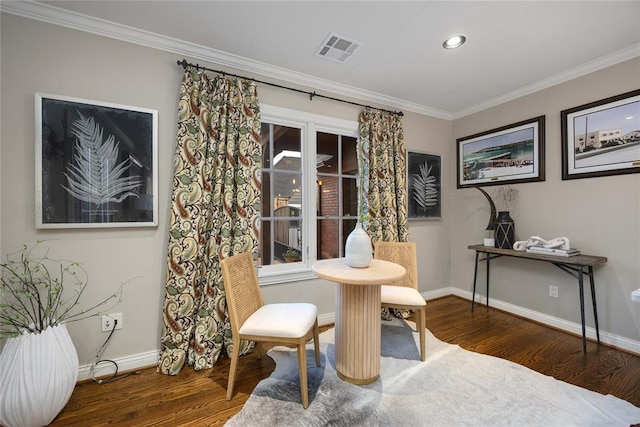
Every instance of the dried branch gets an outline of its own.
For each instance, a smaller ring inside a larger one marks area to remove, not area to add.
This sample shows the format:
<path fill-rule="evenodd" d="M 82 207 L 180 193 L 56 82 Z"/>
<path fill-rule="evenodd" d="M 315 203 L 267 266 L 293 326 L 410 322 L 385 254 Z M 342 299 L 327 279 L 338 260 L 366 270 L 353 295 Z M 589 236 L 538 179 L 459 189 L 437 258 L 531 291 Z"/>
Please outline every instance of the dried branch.
<path fill-rule="evenodd" d="M 29 247 L 25 245 L 21 251 L 8 255 L 5 262 L 0 265 L 2 274 L 0 280 L 0 338 L 17 336 L 25 332 L 36 333 L 44 331 L 47 327 L 79 320 L 99 315 L 105 312 L 97 310 L 111 301 L 116 301 L 108 309 L 116 305 L 120 300 L 125 282 L 111 295 L 87 309 L 80 309 L 80 300 L 88 284 L 87 274 L 83 267 L 75 262 L 53 259 L 48 256 L 48 249 L 44 255 L 37 256 L 35 250 L 41 248 L 42 240 Z M 64 287 L 72 289 L 72 297 L 64 299 Z"/>
<path fill-rule="evenodd" d="M 494 196 L 501 211 L 509 211 L 514 208 L 519 198 L 519 190 L 509 185 L 498 187 Z"/>

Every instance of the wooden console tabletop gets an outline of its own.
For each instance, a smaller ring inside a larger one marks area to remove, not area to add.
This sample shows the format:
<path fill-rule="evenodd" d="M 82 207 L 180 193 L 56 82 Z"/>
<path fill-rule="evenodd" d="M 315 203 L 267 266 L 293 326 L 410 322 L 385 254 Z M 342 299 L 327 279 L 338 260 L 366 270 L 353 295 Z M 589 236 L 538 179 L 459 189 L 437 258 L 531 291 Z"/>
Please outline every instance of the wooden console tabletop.
<path fill-rule="evenodd" d="M 489 292 L 490 260 L 504 256 L 535 260 L 550 263 L 576 278 L 579 286 L 582 329 L 583 351 L 586 354 L 586 334 L 584 304 L 584 287 L 583 278 L 585 274 L 589 277 L 596 334 L 598 345 L 600 342 L 593 267 L 604 264 L 608 261 L 606 257 L 581 254 L 569 257 L 532 253 L 524 251 L 518 251 L 511 249 L 503 249 L 481 245 L 469 245 L 468 248 L 476 252 L 474 273 L 472 307 L 474 311 L 478 264 L 482 261 L 486 261 L 486 305 L 489 306 Z M 484 254 L 484 258 L 480 258 L 480 254 Z"/>

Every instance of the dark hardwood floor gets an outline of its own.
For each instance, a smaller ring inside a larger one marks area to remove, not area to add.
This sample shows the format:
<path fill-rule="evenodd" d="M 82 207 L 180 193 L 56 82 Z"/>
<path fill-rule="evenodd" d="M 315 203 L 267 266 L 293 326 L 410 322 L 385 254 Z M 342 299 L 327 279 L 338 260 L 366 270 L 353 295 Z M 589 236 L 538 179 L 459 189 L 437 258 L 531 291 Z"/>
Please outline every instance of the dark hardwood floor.
<path fill-rule="evenodd" d="M 611 394 L 640 406 L 640 356 L 589 342 L 586 356 L 582 351 L 581 338 L 481 305 L 472 315 L 469 301 L 452 296 L 428 302 L 427 326 L 440 340 L 459 345 L 466 349 L 511 360 L 547 375 L 604 394 Z M 261 357 L 267 349 L 261 348 L 250 355 L 241 357 L 236 382 L 236 392 L 231 402 L 225 399 L 229 365 L 229 359 L 223 358 L 212 370 L 196 372 L 188 366 L 178 376 L 170 377 L 156 373 L 155 367 L 144 369 L 141 373 L 113 382 L 100 385 L 90 381 L 78 384 L 67 406 L 51 425 L 62 426 L 220 426 L 239 411 L 257 383 L 271 374 L 275 365 L 268 356 Z"/>

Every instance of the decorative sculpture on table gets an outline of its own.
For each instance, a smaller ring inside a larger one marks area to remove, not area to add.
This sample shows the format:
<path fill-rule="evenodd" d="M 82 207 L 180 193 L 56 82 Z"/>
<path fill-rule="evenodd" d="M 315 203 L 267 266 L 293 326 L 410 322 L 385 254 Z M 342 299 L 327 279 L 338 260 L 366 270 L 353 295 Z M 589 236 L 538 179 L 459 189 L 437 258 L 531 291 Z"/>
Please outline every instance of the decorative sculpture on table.
<path fill-rule="evenodd" d="M 496 208 L 494 203 L 492 199 L 488 193 L 479 187 L 474 187 L 483 194 L 489 203 L 491 211 L 490 215 L 489 222 L 485 230 L 487 232 L 484 239 L 484 245 L 494 247 L 495 245 L 495 224 L 497 215 L 496 214 Z"/>
<path fill-rule="evenodd" d="M 538 236 L 531 236 L 528 240 L 524 241 L 518 241 L 513 244 L 513 249 L 519 251 L 524 251 L 528 248 L 533 247 L 558 248 L 568 250 L 570 249 L 570 242 L 569 238 L 565 237 L 559 237 L 548 240 L 546 240 Z"/>

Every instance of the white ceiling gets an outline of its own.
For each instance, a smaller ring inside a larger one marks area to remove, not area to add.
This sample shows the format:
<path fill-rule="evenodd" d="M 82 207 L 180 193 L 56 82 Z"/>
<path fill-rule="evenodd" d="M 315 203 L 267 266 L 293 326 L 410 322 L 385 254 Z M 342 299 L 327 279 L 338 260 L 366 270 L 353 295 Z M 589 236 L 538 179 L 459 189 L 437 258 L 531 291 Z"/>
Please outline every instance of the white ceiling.
<path fill-rule="evenodd" d="M 49 1 L 26 5 L 3 1 L 1 10 L 47 20 L 82 29 L 87 25 L 86 15 L 108 21 L 89 20 L 92 31 L 185 54 L 188 59 L 213 61 L 248 72 L 309 85 L 320 94 L 322 89 L 397 108 L 451 118 L 459 117 L 640 55 L 640 1 L 323 1 L 256 1 Z M 331 31 L 364 43 L 345 65 L 318 57 L 314 54 Z M 467 35 L 467 44 L 456 50 L 442 49 L 443 40 L 454 33 Z M 63 14 L 50 6 L 85 15 Z"/>

